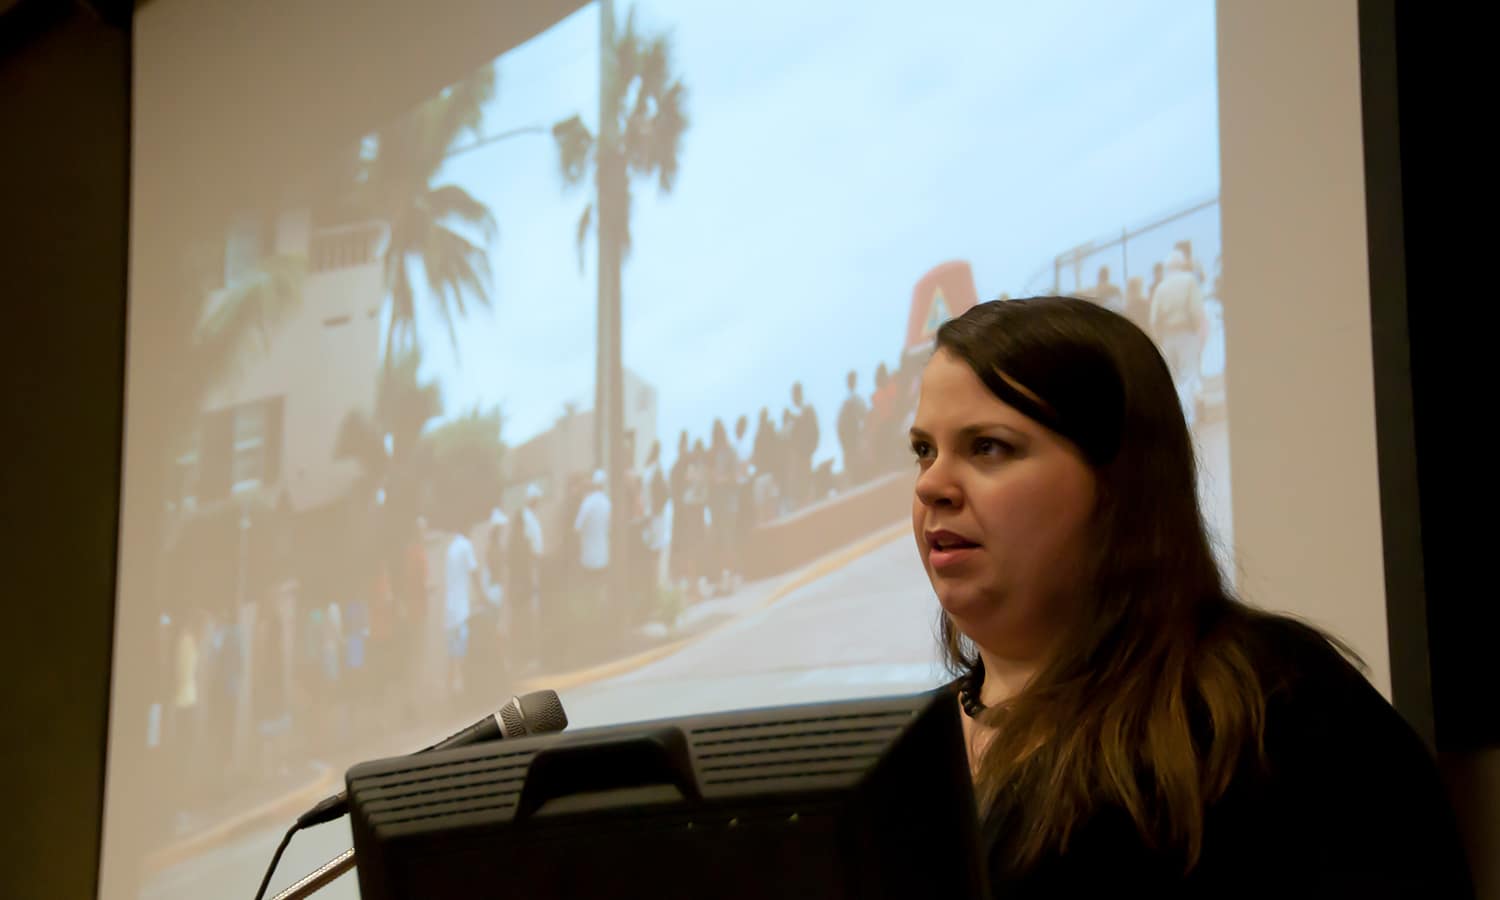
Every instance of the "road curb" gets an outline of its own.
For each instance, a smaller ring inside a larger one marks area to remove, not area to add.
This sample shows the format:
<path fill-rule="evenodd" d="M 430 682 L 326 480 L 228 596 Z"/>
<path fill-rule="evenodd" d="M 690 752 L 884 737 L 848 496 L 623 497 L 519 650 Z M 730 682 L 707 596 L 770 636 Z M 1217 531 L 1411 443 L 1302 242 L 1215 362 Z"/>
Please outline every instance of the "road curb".
<path fill-rule="evenodd" d="M 792 593 L 846 566 L 877 548 L 909 534 L 910 525 L 901 521 L 829 554 L 790 575 L 780 584 L 756 607 L 689 636 L 628 657 L 569 672 L 539 675 L 521 682 L 517 693 L 546 689 L 562 692 L 629 673 L 680 651 L 753 613 L 762 611 L 776 604 Z"/>
<path fill-rule="evenodd" d="M 318 764 L 318 773 L 305 784 L 193 835 L 161 848 L 145 857 L 142 865 L 146 875 L 156 874 L 223 844 L 244 831 L 278 822 L 290 827 L 294 818 L 326 796 L 339 790 L 340 776 L 329 766 Z"/>

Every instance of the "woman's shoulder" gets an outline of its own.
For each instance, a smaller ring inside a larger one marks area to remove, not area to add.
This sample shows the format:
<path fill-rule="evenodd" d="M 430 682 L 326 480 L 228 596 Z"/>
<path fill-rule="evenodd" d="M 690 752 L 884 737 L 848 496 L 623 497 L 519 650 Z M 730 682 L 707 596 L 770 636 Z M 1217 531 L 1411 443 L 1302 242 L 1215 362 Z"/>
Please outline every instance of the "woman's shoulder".
<path fill-rule="evenodd" d="M 1310 746 L 1337 747 L 1362 755 L 1391 752 L 1412 760 L 1427 755 L 1426 746 L 1366 675 L 1365 664 L 1351 650 L 1316 627 L 1289 616 L 1252 612 L 1242 627 L 1243 645 L 1264 697 L 1265 749 L 1273 764 L 1320 757 L 1306 752 Z"/>
<path fill-rule="evenodd" d="M 1425 743 L 1363 673 L 1363 663 L 1346 648 L 1319 629 L 1292 617 L 1248 610 L 1237 627 L 1239 641 L 1255 673 L 1264 702 L 1261 746 L 1266 773 L 1278 784 L 1299 783 L 1311 789 L 1379 777 L 1378 769 L 1419 774 L 1420 781 L 1436 770 Z"/>
<path fill-rule="evenodd" d="M 1228 845 L 1275 841 L 1288 871 L 1300 869 L 1307 883 L 1368 896 L 1466 896 L 1467 878 L 1460 841 L 1433 756 L 1423 740 L 1367 678 L 1348 652 L 1321 630 L 1289 617 L 1252 612 L 1241 633 L 1264 694 L 1264 769 L 1238 783 L 1217 814 L 1221 854 Z M 1434 892 L 1402 893 L 1427 882 L 1446 886 Z M 1375 889 L 1379 878 L 1391 889 Z"/>
<path fill-rule="evenodd" d="M 1241 616 L 1238 630 L 1246 653 L 1269 703 L 1280 700 L 1355 694 L 1370 698 L 1381 699 L 1362 671 L 1364 664 L 1350 649 L 1314 626 L 1292 616 L 1247 610 Z"/>
<path fill-rule="evenodd" d="M 967 676 L 965 675 L 958 675 L 949 680 L 942 683 L 931 689 L 929 693 L 936 695 L 944 695 L 951 696 L 956 698 Z"/>

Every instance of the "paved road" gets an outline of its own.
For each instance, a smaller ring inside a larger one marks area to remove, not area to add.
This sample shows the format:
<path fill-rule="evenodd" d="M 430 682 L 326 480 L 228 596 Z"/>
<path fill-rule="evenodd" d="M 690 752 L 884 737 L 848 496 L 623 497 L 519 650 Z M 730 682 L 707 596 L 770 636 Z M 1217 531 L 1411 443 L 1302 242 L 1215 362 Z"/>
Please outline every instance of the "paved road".
<path fill-rule="evenodd" d="M 573 724 L 582 727 L 614 722 L 721 710 L 916 691 L 937 684 L 936 604 L 909 537 L 886 544 L 784 598 L 774 606 L 751 613 L 669 657 L 628 674 L 568 692 L 563 698 Z"/>

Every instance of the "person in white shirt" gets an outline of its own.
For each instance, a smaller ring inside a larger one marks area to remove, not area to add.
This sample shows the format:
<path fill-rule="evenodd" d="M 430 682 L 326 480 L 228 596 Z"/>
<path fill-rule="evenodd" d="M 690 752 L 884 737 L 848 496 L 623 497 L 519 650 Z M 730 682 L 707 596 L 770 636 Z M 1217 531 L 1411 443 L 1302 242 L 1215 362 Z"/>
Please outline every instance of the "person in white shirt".
<path fill-rule="evenodd" d="M 1201 376 L 1201 359 L 1207 335 L 1207 323 L 1201 286 L 1185 254 L 1179 249 L 1172 251 L 1166 263 L 1164 277 L 1153 293 L 1151 301 L 1150 329 L 1169 367 L 1188 426 L 1192 427 L 1196 418 L 1196 408 Z"/>
<path fill-rule="evenodd" d="M 732 442 L 738 462 L 742 480 L 753 474 L 751 463 L 754 447 L 754 435 L 750 432 L 747 416 L 742 415 L 737 419 Z"/>
<path fill-rule="evenodd" d="M 527 487 L 526 504 L 522 512 L 523 530 L 533 556 L 539 558 L 544 554 L 544 537 L 539 518 L 535 510 L 541 498 L 541 491 L 535 484 Z"/>
<path fill-rule="evenodd" d="M 606 592 L 610 553 L 610 538 L 611 502 L 605 490 L 606 476 L 602 470 L 595 470 L 592 479 L 592 489 L 581 502 L 573 526 L 579 541 L 580 582 L 583 596 L 585 620 L 592 618 L 602 637 L 612 631 L 610 611 L 606 601 Z"/>
<path fill-rule="evenodd" d="M 448 661 L 448 686 L 451 697 L 457 698 L 463 694 L 463 667 L 467 652 L 469 633 L 468 621 L 471 614 L 471 596 L 484 596 L 478 562 L 471 542 L 461 531 L 452 537 L 446 553 L 444 582 L 445 588 L 444 624 L 447 639 Z"/>
<path fill-rule="evenodd" d="M 582 501 L 573 526 L 580 538 L 580 564 L 585 570 L 598 572 L 607 569 L 610 560 L 609 529 L 611 510 L 611 502 L 604 489 L 606 477 L 602 470 L 595 470 L 592 481 L 593 489 Z"/>

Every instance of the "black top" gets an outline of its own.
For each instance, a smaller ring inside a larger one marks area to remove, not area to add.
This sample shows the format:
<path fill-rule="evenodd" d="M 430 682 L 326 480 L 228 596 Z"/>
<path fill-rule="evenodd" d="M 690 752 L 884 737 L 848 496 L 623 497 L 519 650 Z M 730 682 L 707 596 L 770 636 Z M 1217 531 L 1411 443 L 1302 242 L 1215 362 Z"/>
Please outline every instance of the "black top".
<path fill-rule="evenodd" d="M 1106 808 L 1078 827 L 1065 853 L 1046 856 L 1026 873 L 1008 872 L 1004 861 L 1014 835 L 998 812 L 988 817 L 984 828 L 994 898 L 1112 897 L 1201 898 L 1239 897 L 1298 898 L 1472 898 L 1474 894 L 1455 821 L 1433 759 L 1425 744 L 1365 678 L 1316 632 L 1287 619 L 1267 619 L 1255 625 L 1253 654 L 1267 691 L 1266 734 L 1267 767 L 1261 772 L 1247 767 L 1205 817 L 1203 851 L 1199 864 L 1184 877 L 1180 858 L 1146 848 L 1131 818 L 1121 809 Z"/>

